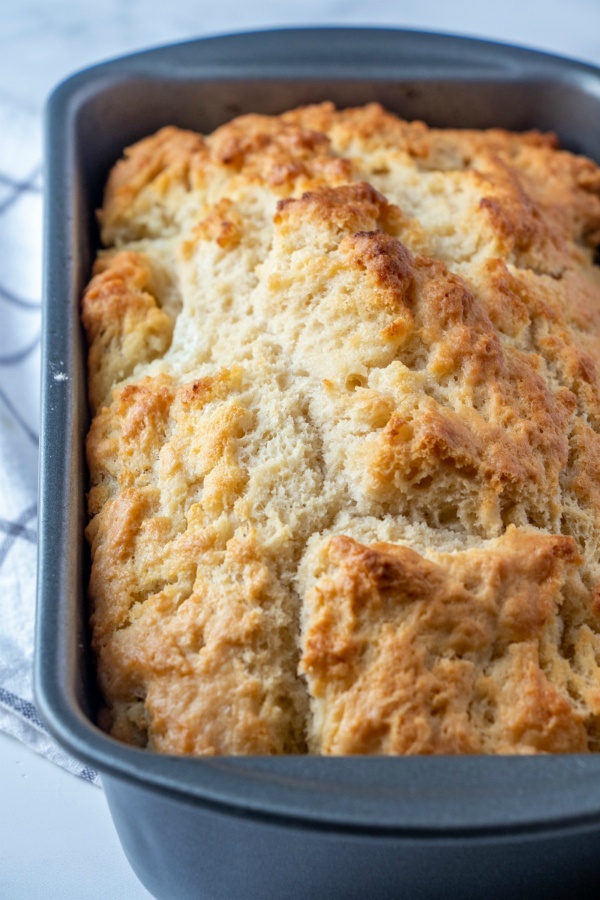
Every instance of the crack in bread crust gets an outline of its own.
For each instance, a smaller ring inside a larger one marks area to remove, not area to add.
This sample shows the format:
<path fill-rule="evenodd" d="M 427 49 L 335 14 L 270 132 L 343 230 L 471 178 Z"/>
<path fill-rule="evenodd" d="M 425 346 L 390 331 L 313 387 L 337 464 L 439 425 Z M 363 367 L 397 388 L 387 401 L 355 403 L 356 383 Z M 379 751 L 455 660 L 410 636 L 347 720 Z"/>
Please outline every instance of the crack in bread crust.
<path fill-rule="evenodd" d="M 190 754 L 297 753 L 506 753 L 577 752 L 600 749 L 600 443 L 600 272 L 593 259 L 600 236 L 600 170 L 590 161 L 560 150 L 553 135 L 436 130 L 403 121 L 376 105 L 339 111 L 327 103 L 274 116 L 243 115 L 207 137 L 169 127 L 129 148 L 110 174 L 100 218 L 104 247 L 81 303 L 88 343 L 89 397 L 94 416 L 88 437 L 92 628 L 104 706 L 100 721 L 115 737 L 160 751 Z"/>

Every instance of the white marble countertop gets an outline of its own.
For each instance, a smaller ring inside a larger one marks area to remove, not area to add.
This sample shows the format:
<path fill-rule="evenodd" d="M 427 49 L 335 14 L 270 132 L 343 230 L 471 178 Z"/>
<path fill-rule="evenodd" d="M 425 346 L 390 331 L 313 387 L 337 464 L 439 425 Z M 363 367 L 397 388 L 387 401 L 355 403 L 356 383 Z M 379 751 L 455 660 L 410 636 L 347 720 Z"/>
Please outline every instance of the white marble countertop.
<path fill-rule="evenodd" d="M 274 0 L 212 3 L 183 0 L 103 0 L 102 4 L 63 0 L 4 0 L 0 30 L 0 100 L 13 101 L 39 112 L 51 86 L 73 71 L 110 57 L 121 55 L 144 47 L 211 34 L 288 25 L 353 24 L 406 27 L 460 33 L 516 43 L 600 63 L 600 3 L 596 0 L 506 0 L 498 4 L 483 3 L 479 0 L 457 0 L 453 3 L 431 0 L 307 0 L 298 5 Z"/>
<path fill-rule="evenodd" d="M 453 5 L 439 0 L 372 0 L 368 2 L 304 0 L 300 5 L 263 0 L 254 3 L 226 2 L 218 4 L 185 0 L 105 0 L 100 4 L 69 0 L 4 0 L 0 26 L 0 117 L 18 115 L 40 134 L 43 104 L 53 85 L 72 72 L 102 60 L 149 46 L 205 35 L 282 25 L 361 24 L 400 26 L 467 34 L 526 45 L 600 64 L 600 0 L 572 0 L 568 3 L 552 0 L 504 0 L 503 4 L 487 5 L 477 0 L 458 0 Z M 62 770 L 5 735 L 0 735 L 0 897 L 10 900 L 101 900 L 105 898 L 135 900 L 149 896 L 132 875 L 113 829 L 102 791 Z M 40 293 L 38 264 L 32 262 L 30 293 Z M 31 239 L 39 242 L 39 228 Z"/>

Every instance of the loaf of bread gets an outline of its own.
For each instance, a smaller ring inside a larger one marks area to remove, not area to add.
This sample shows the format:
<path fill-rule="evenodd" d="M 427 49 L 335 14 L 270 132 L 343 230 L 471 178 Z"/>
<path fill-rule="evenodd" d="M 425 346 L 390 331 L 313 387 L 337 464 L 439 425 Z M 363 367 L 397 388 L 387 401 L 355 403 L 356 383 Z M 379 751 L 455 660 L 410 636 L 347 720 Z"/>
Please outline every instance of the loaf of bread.
<path fill-rule="evenodd" d="M 118 739 L 164 752 L 183 754 L 412 754 L 578 752 L 600 750 L 600 269 L 593 258 L 600 239 L 600 171 L 593 162 L 559 149 L 553 135 L 441 130 L 403 121 L 376 105 L 340 111 L 326 103 L 273 116 L 243 115 L 206 137 L 169 127 L 129 148 L 110 174 L 100 218 L 103 246 L 81 308 L 89 343 L 89 395 L 93 418 L 88 438 L 92 624 L 99 682 L 105 702 L 100 724 Z"/>

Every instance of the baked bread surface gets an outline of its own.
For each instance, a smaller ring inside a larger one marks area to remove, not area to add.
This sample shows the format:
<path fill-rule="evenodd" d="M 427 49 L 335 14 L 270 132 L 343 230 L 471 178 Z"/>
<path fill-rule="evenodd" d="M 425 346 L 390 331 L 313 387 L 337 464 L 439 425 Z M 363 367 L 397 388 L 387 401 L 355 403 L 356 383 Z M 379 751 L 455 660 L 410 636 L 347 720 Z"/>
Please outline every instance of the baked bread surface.
<path fill-rule="evenodd" d="M 243 115 L 207 137 L 169 127 L 129 148 L 110 174 L 100 218 L 104 245 L 81 307 L 89 344 L 89 392 L 93 418 L 88 438 L 92 628 L 103 698 L 102 725 L 117 738 L 165 752 L 192 754 L 359 754 L 584 752 L 600 749 L 600 385 L 596 363 L 600 349 L 600 271 L 593 258 L 600 239 L 600 171 L 591 161 L 560 150 L 551 135 L 431 129 L 401 120 L 376 105 L 341 111 L 326 103 L 273 116 Z"/>

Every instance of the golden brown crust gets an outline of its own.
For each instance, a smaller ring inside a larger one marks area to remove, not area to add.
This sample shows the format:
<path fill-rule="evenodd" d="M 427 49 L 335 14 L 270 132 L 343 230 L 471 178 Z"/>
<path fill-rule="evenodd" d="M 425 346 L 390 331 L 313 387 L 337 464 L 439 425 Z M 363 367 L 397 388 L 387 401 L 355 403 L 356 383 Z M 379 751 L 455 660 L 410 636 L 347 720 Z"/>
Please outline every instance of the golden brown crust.
<path fill-rule="evenodd" d="M 114 385 L 131 375 L 136 365 L 149 362 L 165 353 L 171 341 L 173 323 L 169 316 L 159 308 L 156 298 L 149 291 L 151 272 L 147 261 L 142 255 L 131 252 L 122 252 L 109 259 L 99 259 L 94 266 L 94 277 L 88 286 L 82 300 L 82 320 L 89 342 L 88 367 L 88 387 L 91 406 L 94 411 L 103 403 L 108 403 Z"/>
<path fill-rule="evenodd" d="M 303 746 L 303 699 L 295 676 L 296 654 L 291 629 L 295 611 L 278 581 L 268 552 L 252 532 L 235 527 L 230 507 L 243 491 L 245 476 L 238 464 L 238 445 L 251 420 L 242 398 L 240 373 L 232 370 L 176 387 L 166 375 L 123 387 L 113 405 L 95 417 L 88 439 L 88 458 L 94 486 L 89 499 L 91 511 L 100 510 L 87 528 L 94 561 L 90 585 L 94 646 L 98 655 L 100 684 L 114 711 L 107 722 L 115 735 L 150 743 L 156 749 L 184 753 L 293 753 Z M 139 728 L 140 703 L 144 713 L 144 729 Z M 195 502 L 192 484 L 203 488 Z"/>
<path fill-rule="evenodd" d="M 100 219 L 107 248 L 83 299 L 83 320 L 89 339 L 89 389 L 94 418 L 88 438 L 92 621 L 100 682 L 106 702 L 102 725 L 119 738 L 164 751 L 199 754 L 306 752 L 333 753 L 531 753 L 600 750 L 600 374 L 600 272 L 593 259 L 600 236 L 600 171 L 592 162 L 560 150 L 554 136 L 435 129 L 401 120 L 376 105 L 340 111 L 325 103 L 276 116 L 242 116 L 204 137 L 169 127 L 131 147 L 110 176 Z"/>
<path fill-rule="evenodd" d="M 560 536 L 520 534 L 513 527 L 484 550 L 472 550 L 452 555 L 433 554 L 430 561 L 406 547 L 387 544 L 362 545 L 345 536 L 330 539 L 325 550 L 324 569 L 307 598 L 308 617 L 301 665 L 317 703 L 316 721 L 323 726 L 313 735 L 312 750 L 326 754 L 413 753 L 543 752 L 581 752 L 588 748 L 581 713 L 549 681 L 539 660 L 542 634 L 553 629 L 566 580 L 565 569 L 581 562 L 573 539 Z"/>
<path fill-rule="evenodd" d="M 120 230 L 127 227 L 132 211 L 139 212 L 174 188 L 188 189 L 190 179 L 190 172 L 196 158 L 205 156 L 206 152 L 204 139 L 199 135 L 172 127 L 166 127 L 125 151 L 125 158 L 117 163 L 111 172 L 106 188 L 103 208 L 98 214 L 104 244 L 109 245 L 115 241 Z M 135 229 L 135 237 L 143 237 L 146 229 L 141 225 Z M 163 220 L 161 224 L 162 228 L 169 224 Z M 154 196 L 148 201 L 149 192 Z"/>

